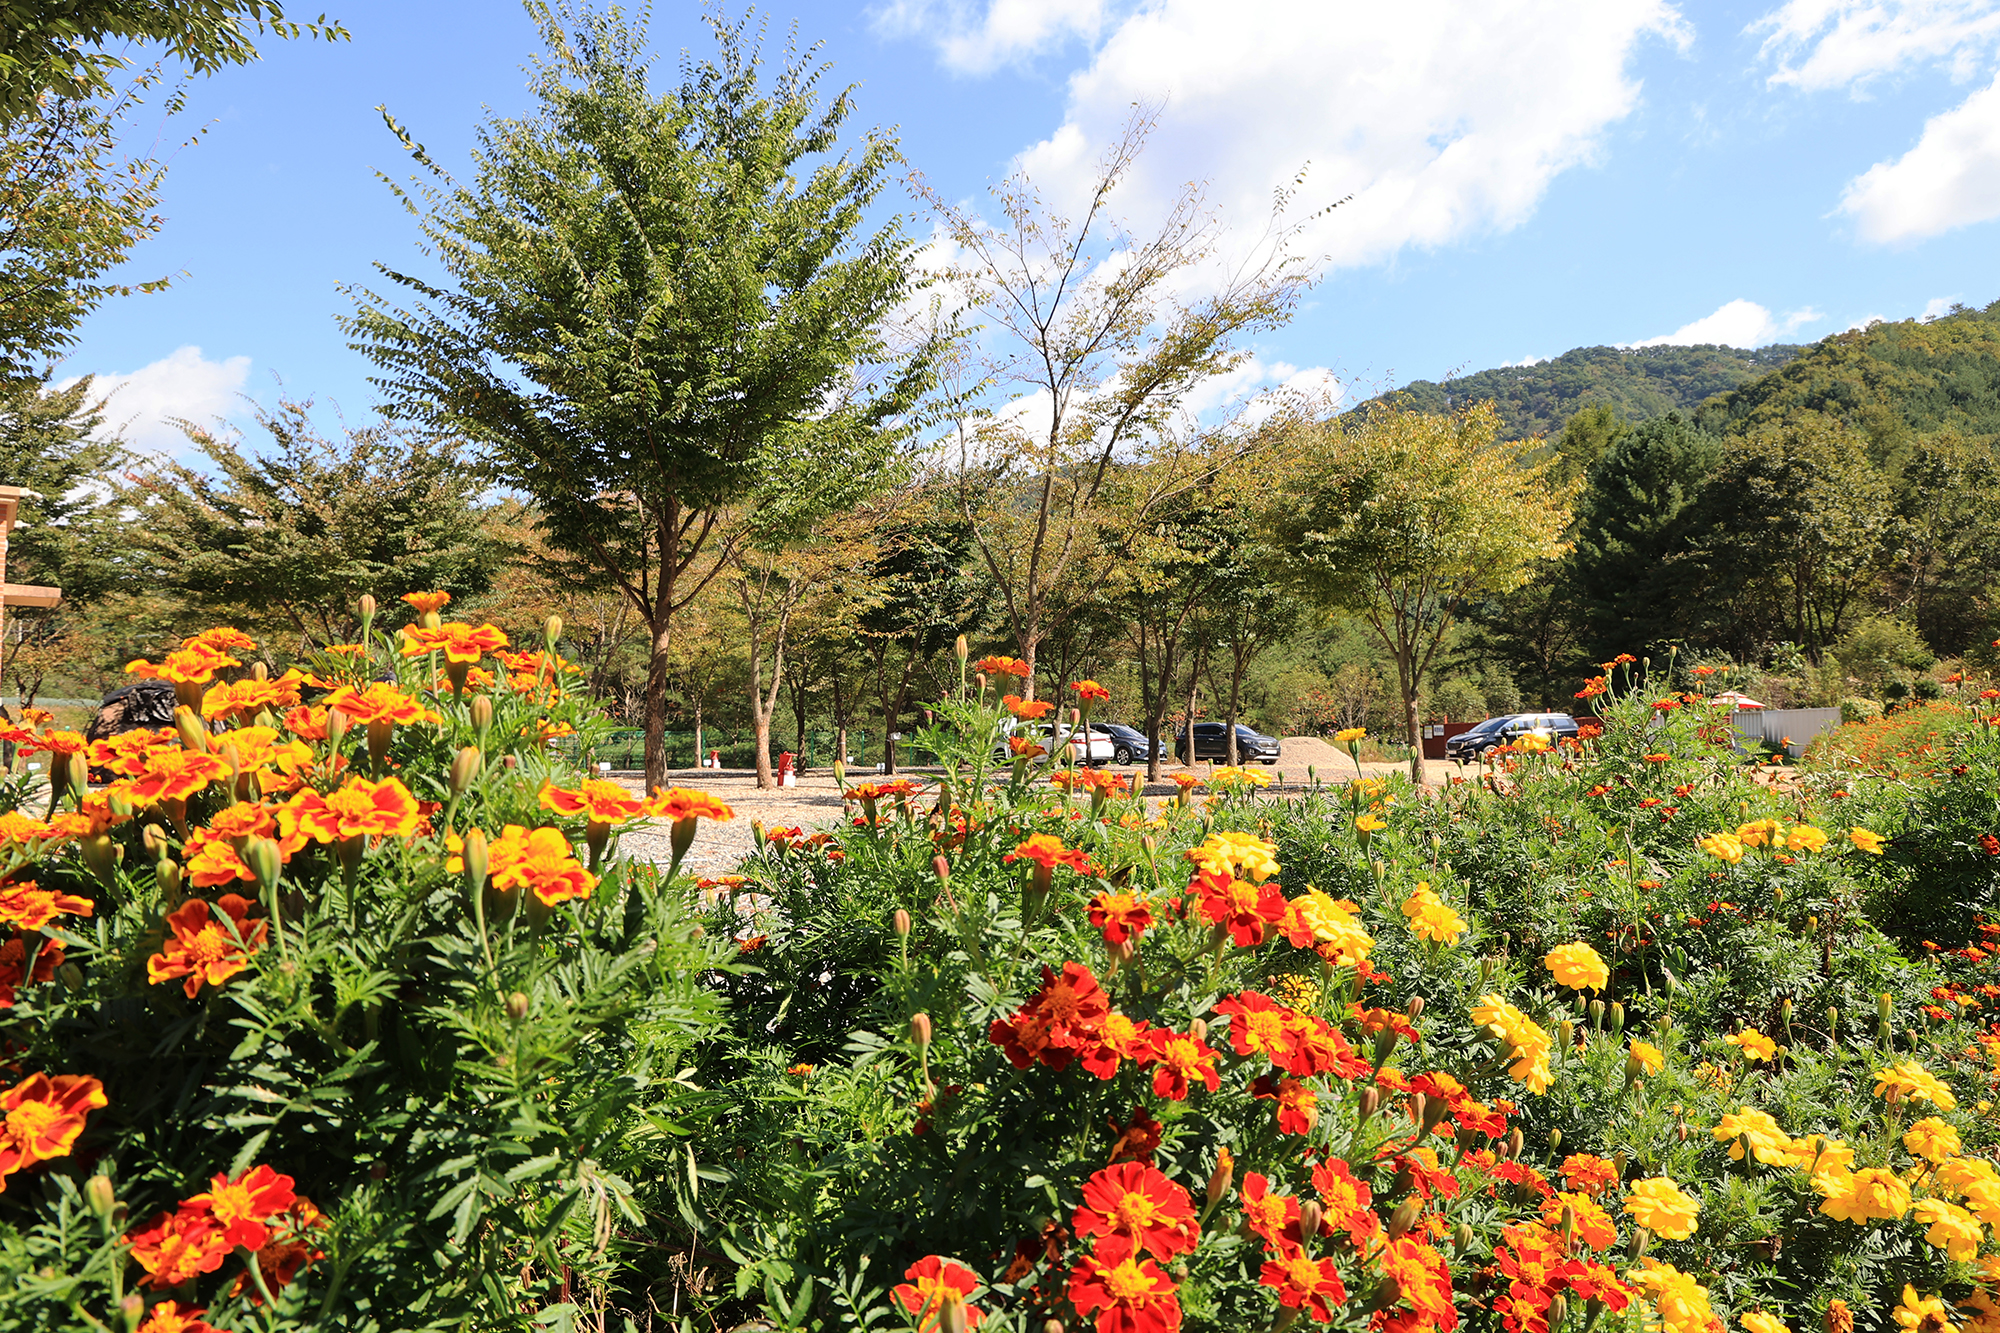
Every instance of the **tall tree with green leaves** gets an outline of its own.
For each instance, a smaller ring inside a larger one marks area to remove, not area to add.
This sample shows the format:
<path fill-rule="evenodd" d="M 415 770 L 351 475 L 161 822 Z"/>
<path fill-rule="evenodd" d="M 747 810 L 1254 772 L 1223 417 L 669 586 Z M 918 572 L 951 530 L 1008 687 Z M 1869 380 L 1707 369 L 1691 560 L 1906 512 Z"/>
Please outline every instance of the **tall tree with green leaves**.
<path fill-rule="evenodd" d="M 1423 780 L 1420 688 L 1458 616 L 1475 600 L 1519 587 L 1538 565 L 1560 553 L 1570 516 L 1567 490 L 1548 483 L 1548 463 L 1530 464 L 1524 445 L 1499 442 L 1500 417 L 1489 401 L 1444 414 L 1380 404 L 1355 428 L 1332 421 L 1302 432 L 1287 477 L 1274 488 L 1268 519 L 1274 542 L 1299 588 L 1331 608 L 1349 611 L 1364 621 L 1395 663 L 1415 779 Z"/>
<path fill-rule="evenodd" d="M 481 129 L 473 179 L 456 183 L 390 120 L 428 179 L 404 196 L 423 216 L 424 249 L 443 277 L 379 268 L 410 305 L 355 287 L 356 312 L 343 322 L 356 347 L 377 362 L 388 411 L 479 442 L 498 479 L 535 497 L 547 543 L 570 557 L 576 578 L 619 588 L 646 623 L 651 644 L 644 721 L 648 783 L 665 780 L 664 734 L 675 614 L 730 565 L 739 540 L 800 530 L 884 480 L 934 378 L 935 342 L 898 343 L 889 323 L 912 290 L 912 244 L 896 219 L 867 232 L 864 219 L 899 160 L 892 138 L 875 131 L 844 152 L 840 134 L 854 107 L 849 89 L 824 95 L 825 66 L 795 49 L 768 79 L 756 37 L 711 17 L 717 51 L 706 60 L 685 55 L 677 88 L 653 91 L 643 30 L 619 16 L 529 0 L 548 52 L 533 64 L 536 111 L 522 118 L 492 117 Z"/>
<path fill-rule="evenodd" d="M 133 537 L 151 585 L 176 592 L 197 608 L 248 615 L 296 634 L 302 643 L 347 642 L 358 629 L 357 599 L 366 592 L 388 605 L 407 592 L 441 590 L 462 597 L 488 588 L 504 554 L 486 529 L 478 499 L 486 484 L 457 442 L 382 426 L 353 429 L 336 438 L 321 434 L 310 421 L 310 403 L 286 401 L 275 411 L 258 410 L 258 425 L 269 439 L 254 453 L 238 438 L 188 424 L 186 430 L 209 466 L 203 470 L 169 459 L 138 470 L 127 494 L 142 517 Z"/>

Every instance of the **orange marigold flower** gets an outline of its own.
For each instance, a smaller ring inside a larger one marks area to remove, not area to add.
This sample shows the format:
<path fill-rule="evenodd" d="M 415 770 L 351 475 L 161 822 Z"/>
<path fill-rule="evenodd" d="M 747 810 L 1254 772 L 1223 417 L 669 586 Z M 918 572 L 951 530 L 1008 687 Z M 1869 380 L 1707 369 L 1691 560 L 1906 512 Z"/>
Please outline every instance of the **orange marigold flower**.
<path fill-rule="evenodd" d="M 1024 1069 L 1038 1061 L 1060 1071 L 1079 1054 L 1096 1049 L 1099 1032 L 1110 1011 L 1109 1001 L 1091 970 L 1074 961 L 1066 962 L 1060 975 L 1044 965 L 1042 987 L 1021 1009 L 1007 1018 L 994 1020 L 989 1027 L 989 1041 L 1001 1047 L 1014 1067 Z"/>
<path fill-rule="evenodd" d="M 1010 863 L 1017 860 L 1029 861 L 1045 870 L 1051 871 L 1058 866 L 1066 866 L 1080 873 L 1088 874 L 1093 869 L 1086 853 L 1079 849 L 1067 849 L 1060 839 L 1051 835 L 1037 834 L 1018 844 L 1014 850 L 1003 857 L 1003 861 Z"/>
<path fill-rule="evenodd" d="M 365 691 L 357 691 L 351 686 L 339 686 L 320 701 L 324 708 L 339 711 L 355 723 L 364 726 L 379 722 L 407 725 L 440 722 L 440 716 L 386 681 L 369 684 Z"/>
<path fill-rule="evenodd" d="M 1098 1171 L 1083 1185 L 1082 1204 L 1071 1221 L 1078 1237 L 1121 1237 L 1160 1260 L 1170 1260 L 1174 1255 L 1194 1250 L 1198 1236 L 1198 1224 L 1188 1191 L 1148 1164 L 1127 1161 Z"/>
<path fill-rule="evenodd" d="M 979 660 L 975 665 L 975 671 L 989 675 L 1008 675 L 1024 679 L 1030 674 L 1026 663 L 1011 657 L 996 655 L 989 655 Z"/>
<path fill-rule="evenodd" d="M 1360 1247 L 1380 1224 L 1372 1208 L 1372 1190 L 1369 1184 L 1356 1178 L 1347 1162 L 1339 1157 L 1312 1166 L 1312 1183 L 1322 1202 L 1327 1223 L 1346 1231 Z"/>
<path fill-rule="evenodd" d="M 684 819 L 703 818 L 725 822 L 733 818 L 732 808 L 716 798 L 697 790 L 676 787 L 656 790 L 648 804 L 648 815 L 677 822 Z"/>
<path fill-rule="evenodd" d="M 1111 694 L 1107 688 L 1095 681 L 1086 679 L 1082 681 L 1072 682 L 1069 687 L 1083 702 L 1108 702 Z"/>
<path fill-rule="evenodd" d="M 219 670 L 242 665 L 240 661 L 221 648 L 202 641 L 197 637 L 180 650 L 169 654 L 157 665 L 143 659 L 132 661 L 125 666 L 125 672 L 143 678 L 160 679 L 177 684 L 209 684 Z"/>
<path fill-rule="evenodd" d="M 278 679 L 261 681 L 253 679 L 214 685 L 203 695 L 201 706 L 202 717 L 211 720 L 249 716 L 265 709 L 279 710 L 297 706 L 300 702 L 298 687 L 303 678 L 297 672 L 288 672 Z"/>
<path fill-rule="evenodd" d="M 1251 1085 L 1255 1098 L 1277 1100 L 1277 1122 L 1280 1134 L 1305 1135 L 1312 1131 L 1318 1117 L 1318 1094 L 1312 1087 L 1294 1077 L 1260 1076 Z"/>
<path fill-rule="evenodd" d="M 1089 924 L 1102 931 L 1107 944 L 1118 944 L 1140 937 L 1155 922 L 1148 903 L 1143 897 L 1125 891 L 1098 894 L 1088 905 Z"/>
<path fill-rule="evenodd" d="M 167 800 L 184 800 L 205 788 L 211 782 L 227 779 L 230 775 L 227 765 L 214 755 L 180 749 L 170 750 L 149 750 L 145 757 L 146 767 L 141 773 L 119 786 L 136 805 L 150 806 Z"/>
<path fill-rule="evenodd" d="M 163 1213 L 146 1227 L 127 1236 L 132 1257 L 148 1275 L 140 1285 L 160 1289 L 174 1288 L 203 1274 L 216 1271 L 233 1249 L 209 1212 L 180 1210 Z"/>
<path fill-rule="evenodd" d="M 1319 1322 L 1332 1322 L 1334 1308 L 1346 1303 L 1347 1291 L 1330 1258 L 1314 1260 L 1301 1249 L 1280 1249 L 1262 1265 L 1259 1283 L 1277 1289 L 1281 1306 L 1304 1310 Z"/>
<path fill-rule="evenodd" d="M 156 1304 L 137 1329 L 137 1333 L 223 1333 L 204 1321 L 205 1307 L 182 1309 L 177 1301 L 169 1300 Z"/>
<path fill-rule="evenodd" d="M 88 743 L 82 733 L 65 730 L 49 730 L 35 737 L 21 747 L 24 754 L 43 752 L 66 755 L 85 752 Z"/>
<path fill-rule="evenodd" d="M 1032 721 L 1041 719 L 1057 707 L 1053 701 L 1043 700 L 1025 700 L 1016 695 L 1009 694 L 1003 697 L 1003 704 L 1012 716 L 1020 720 Z"/>
<path fill-rule="evenodd" d="M 310 1240 L 312 1231 L 326 1228 L 326 1220 L 315 1205 L 301 1195 L 287 1214 L 274 1221 L 272 1238 L 256 1252 L 256 1262 L 267 1286 L 274 1295 L 290 1284 L 302 1268 L 326 1257 Z M 247 1293 L 253 1304 L 262 1304 L 262 1295 L 249 1285 L 247 1272 L 239 1275 L 226 1291 L 226 1299 L 235 1299 Z"/>
<path fill-rule="evenodd" d="M 1203 1039 L 1192 1034 L 1155 1030 L 1150 1035 L 1156 1067 L 1153 1084 L 1154 1095 L 1178 1102 L 1187 1099 L 1190 1082 L 1202 1083 L 1211 1093 L 1219 1088 L 1219 1075 L 1215 1067 L 1218 1054 Z"/>
<path fill-rule="evenodd" d="M 89 1112 L 109 1104 L 99 1080 L 89 1075 L 48 1075 L 36 1072 L 0 1095 L 0 1181 L 0 1190 L 4 1190 L 7 1175 L 36 1163 L 68 1156 L 84 1127 Z"/>
<path fill-rule="evenodd" d="M 1046 748 L 1031 740 L 1010 735 L 1007 739 L 1008 748 L 1016 759 L 1032 759 L 1047 754 Z"/>
<path fill-rule="evenodd" d="M 1169 774 L 1170 778 L 1180 789 L 1183 795 L 1198 787 L 1203 786 L 1203 779 L 1197 775 L 1183 772 Z"/>
<path fill-rule="evenodd" d="M 1261 942 L 1267 925 L 1276 926 L 1286 918 L 1288 905 L 1277 883 L 1268 881 L 1260 885 L 1234 879 L 1230 873 L 1204 870 L 1197 875 L 1191 887 L 1197 895 L 1199 911 L 1203 919 L 1226 928 L 1238 947 L 1251 947 Z"/>
<path fill-rule="evenodd" d="M 426 614 L 439 611 L 452 600 L 451 594 L 444 591 L 429 591 L 427 592 L 411 592 L 402 595 L 401 600 L 408 604 L 421 614 Z"/>
<path fill-rule="evenodd" d="M 1560 1173 L 1571 1189 L 1593 1196 L 1598 1195 L 1618 1182 L 1617 1171 L 1613 1163 L 1597 1155 L 1586 1153 L 1574 1153 L 1565 1158 L 1560 1167 Z"/>
<path fill-rule="evenodd" d="M 1284 1063 L 1297 1045 L 1292 1020 L 1296 1016 L 1293 1011 L 1258 992 L 1246 991 L 1223 999 L 1215 1005 L 1214 1012 L 1231 1017 L 1230 1040 L 1237 1053 L 1244 1056 L 1261 1055 L 1277 1063 Z"/>
<path fill-rule="evenodd" d="M 248 966 L 249 955 L 263 946 L 268 930 L 268 922 L 247 916 L 253 904 L 238 894 L 224 894 L 217 902 L 225 917 L 213 915 L 209 902 L 192 898 L 165 919 L 171 934 L 159 953 L 148 958 L 148 978 L 151 985 L 184 977 L 184 994 L 193 1000 L 204 983 L 220 986 Z"/>
<path fill-rule="evenodd" d="M 0 813 L 0 845 L 45 840 L 57 836 L 55 828 L 51 823 L 38 820 L 17 810 Z"/>
<path fill-rule="evenodd" d="M 1100 1333 L 1178 1333 L 1183 1318 L 1173 1281 L 1151 1260 L 1139 1256 L 1133 1247 L 1121 1240 L 1106 1240 L 1072 1270 L 1068 1292 L 1069 1300 L 1085 1318 L 1100 1310 L 1095 1324 Z"/>
<path fill-rule="evenodd" d="M 148 770 L 151 751 L 180 748 L 178 736 L 172 727 L 153 730 L 139 728 L 90 744 L 87 761 L 94 768 L 101 768 L 122 776 L 136 776 Z"/>
<path fill-rule="evenodd" d="M 585 779 L 575 791 L 549 785 L 540 790 L 539 801 L 541 807 L 554 813 L 571 816 L 582 814 L 592 823 L 618 824 L 647 813 L 648 802 L 633 796 L 617 783 L 596 779 Z"/>
<path fill-rule="evenodd" d="M 27 984 L 44 983 L 52 979 L 56 969 L 64 960 L 64 947 L 61 941 L 38 935 L 31 936 L 17 932 L 13 938 L 0 942 L 0 1009 L 11 1008 L 16 1001 L 19 989 Z M 32 937 L 35 947 L 34 960 L 31 972 L 28 961 L 29 942 Z"/>
<path fill-rule="evenodd" d="M 1576 1237 L 1595 1250 L 1604 1250 L 1617 1241 L 1617 1230 L 1608 1213 L 1588 1195 L 1580 1192 L 1564 1192 L 1545 1201 L 1542 1210 L 1543 1220 L 1552 1228 L 1559 1226 L 1564 1208 L 1568 1208 L 1574 1221 Z"/>
<path fill-rule="evenodd" d="M 1080 1062 L 1086 1070 L 1104 1081 L 1114 1077 L 1122 1061 L 1129 1060 L 1142 1064 L 1151 1062 L 1152 1054 L 1148 1022 L 1141 1020 L 1136 1021 L 1115 1009 L 1107 1014 L 1092 1035 L 1096 1043 L 1094 1049 L 1083 1049 Z"/>
<path fill-rule="evenodd" d="M 1580 699 L 1588 699 L 1606 694 L 1609 690 L 1608 681 L 1604 675 L 1588 679 L 1581 690 L 1575 692 L 1574 697 Z"/>
<path fill-rule="evenodd" d="M 442 652 L 448 662 L 469 664 L 478 662 L 483 656 L 508 646 L 509 640 L 504 632 L 488 622 L 476 628 L 463 622 L 448 622 L 434 631 L 418 626 L 404 630 L 404 656 L 418 656 L 431 652 Z"/>
<path fill-rule="evenodd" d="M 257 644 L 250 637 L 235 628 L 223 626 L 209 628 L 182 640 L 182 649 L 192 649 L 198 645 L 221 652 L 253 652 Z"/>
<path fill-rule="evenodd" d="M 41 888 L 35 882 L 21 881 L 0 885 L 0 924 L 11 925 L 25 931 L 40 931 L 57 917 L 66 914 L 90 917 L 95 910 L 91 900 L 78 896 Z"/>
<path fill-rule="evenodd" d="M 295 735 L 310 741 L 323 741 L 327 739 L 327 709 L 321 705 L 293 707 L 284 716 L 284 726 Z"/>
<path fill-rule="evenodd" d="M 305 839 L 325 843 L 358 836 L 412 836 L 421 825 L 421 810 L 415 797 L 399 779 L 392 777 L 377 781 L 355 778 L 327 796 L 309 788 L 301 790 L 276 811 L 280 828 L 286 839 Z"/>
<path fill-rule="evenodd" d="M 1416 1311 L 1420 1321 L 1413 1326 L 1449 1327 L 1457 1322 L 1449 1267 L 1440 1252 L 1410 1235 L 1388 1243 L 1378 1261 L 1383 1275 L 1395 1283 L 1403 1302 Z"/>
<path fill-rule="evenodd" d="M 1241 1193 L 1245 1225 L 1274 1249 L 1299 1246 L 1302 1242 L 1300 1206 L 1296 1195 L 1272 1193 L 1268 1177 L 1253 1171 L 1245 1175 Z"/>
<path fill-rule="evenodd" d="M 905 1282 L 894 1287 L 892 1294 L 912 1316 L 917 1316 L 919 1333 L 936 1333 L 944 1321 L 944 1312 L 948 1307 L 957 1309 L 963 1317 L 957 1321 L 958 1326 L 968 1329 L 979 1327 L 985 1317 L 984 1312 L 968 1302 L 980 1284 L 976 1275 L 965 1266 L 941 1256 L 931 1255 L 919 1260 L 905 1270 Z"/>
<path fill-rule="evenodd" d="M 208 1214 L 229 1245 L 258 1250 L 271 1238 L 268 1222 L 291 1209 L 296 1201 L 293 1177 L 277 1173 L 267 1165 L 257 1165 L 233 1179 L 222 1173 L 212 1177 L 210 1190 L 189 1198 L 182 1205 L 182 1212 Z"/>
<path fill-rule="evenodd" d="M 488 849 L 491 880 L 497 889 L 528 889 L 547 907 L 575 898 L 588 898 L 598 881 L 575 857 L 569 839 L 556 828 L 529 829 L 518 825 L 508 825 Z"/>

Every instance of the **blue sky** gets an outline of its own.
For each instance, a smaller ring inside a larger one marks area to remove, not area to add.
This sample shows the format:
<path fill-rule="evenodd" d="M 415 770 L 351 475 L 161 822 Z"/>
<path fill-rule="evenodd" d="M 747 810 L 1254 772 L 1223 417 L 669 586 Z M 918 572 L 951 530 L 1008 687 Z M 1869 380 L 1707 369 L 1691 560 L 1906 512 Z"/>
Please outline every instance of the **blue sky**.
<path fill-rule="evenodd" d="M 1018 165 L 1057 193 L 1076 188 L 1134 100 L 1163 104 L 1162 121 L 1123 208 L 1140 226 L 1182 180 L 1203 179 L 1222 218 L 1244 234 L 1261 225 L 1270 190 L 1307 165 L 1307 203 L 1352 196 L 1304 238 L 1326 275 L 1294 323 L 1257 341 L 1249 386 L 1325 370 L 1358 392 L 1605 343 L 1810 341 L 1872 317 L 1900 318 L 2000 297 L 2000 0 L 1768 0 L 1746 4 L 1656 0 L 1072 0 L 828 0 L 769 7 L 774 41 L 792 21 L 858 89 L 857 125 L 896 126 L 909 161 L 947 196 L 970 201 Z M 373 173 L 408 174 L 374 108 L 382 102 L 446 165 L 462 165 L 480 116 L 526 109 L 524 61 L 538 47 L 530 21 L 510 0 L 327 0 L 351 43 L 267 43 L 262 62 L 203 80 L 169 138 L 206 126 L 201 142 L 176 154 L 163 201 L 168 227 L 134 257 L 132 277 L 186 271 L 170 292 L 105 304 L 60 370 L 120 384 L 113 410 L 136 445 L 172 448 L 168 415 L 244 417 L 240 396 L 306 395 L 358 422 L 370 414 L 369 368 L 338 332 L 342 282 L 369 282 L 374 262 L 414 263 L 416 227 Z M 651 32 L 668 78 L 680 48 L 708 49 L 697 4 L 659 4 Z M 921 235 L 930 227 L 913 200 L 899 202 Z"/>

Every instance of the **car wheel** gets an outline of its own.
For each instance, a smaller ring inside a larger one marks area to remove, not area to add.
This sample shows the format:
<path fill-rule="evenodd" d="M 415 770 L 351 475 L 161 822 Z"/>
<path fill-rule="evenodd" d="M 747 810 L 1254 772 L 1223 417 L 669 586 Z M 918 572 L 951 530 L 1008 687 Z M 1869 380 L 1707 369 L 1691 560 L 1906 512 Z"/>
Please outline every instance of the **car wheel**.
<path fill-rule="evenodd" d="M 1113 761 L 1120 766 L 1129 766 L 1133 761 L 1133 755 L 1128 747 L 1119 746 L 1114 753 Z"/>
<path fill-rule="evenodd" d="M 1263 759 L 1262 762 L 1267 766 L 1275 766 L 1278 761 L 1277 757 Z"/>

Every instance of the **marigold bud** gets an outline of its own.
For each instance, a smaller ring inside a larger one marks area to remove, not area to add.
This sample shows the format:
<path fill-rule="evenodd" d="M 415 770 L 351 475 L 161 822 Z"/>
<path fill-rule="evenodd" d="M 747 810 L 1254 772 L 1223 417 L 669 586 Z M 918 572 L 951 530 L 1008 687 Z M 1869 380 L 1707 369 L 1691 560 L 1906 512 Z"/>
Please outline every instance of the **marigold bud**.
<path fill-rule="evenodd" d="M 209 747 L 209 733 L 206 726 L 195 711 L 185 705 L 176 706 L 174 714 L 175 729 L 185 749 L 205 754 Z"/>
<path fill-rule="evenodd" d="M 80 841 L 79 848 L 84 862 L 101 883 L 108 889 L 114 886 L 118 864 L 122 860 L 123 848 L 115 844 L 108 834 L 99 834 Z"/>
<path fill-rule="evenodd" d="M 1411 998 L 1408 1003 L 1407 1010 L 1408 1018 L 1413 1022 L 1417 1021 L 1421 1016 L 1426 1006 L 1425 998 L 1419 995 Z"/>
<path fill-rule="evenodd" d="M 1600 999 L 1592 999 L 1588 1004 L 1586 1012 L 1588 1024 L 1592 1030 L 1602 1030 L 1603 1021 L 1606 1010 L 1605 1003 Z"/>
<path fill-rule="evenodd" d="M 1206 1182 L 1206 1203 L 1211 1206 L 1219 1202 L 1228 1192 L 1233 1182 L 1234 1159 L 1227 1147 L 1219 1148 L 1217 1164 Z"/>
<path fill-rule="evenodd" d="M 328 708 L 325 725 L 329 746 L 338 749 L 349 726 L 349 720 L 346 714 L 336 708 Z"/>
<path fill-rule="evenodd" d="M 1316 1200 L 1305 1200 L 1300 1203 L 1300 1232 L 1302 1239 L 1315 1237 L 1320 1233 L 1324 1217 L 1324 1207 Z"/>
<path fill-rule="evenodd" d="M 1359 1119 L 1365 1120 L 1373 1116 L 1379 1107 L 1381 1099 L 1380 1092 L 1376 1087 L 1371 1086 L 1363 1089 L 1357 1099 Z"/>
<path fill-rule="evenodd" d="M 179 905 L 182 876 L 181 867 L 175 862 L 164 857 L 156 863 L 155 872 L 156 883 L 165 903 L 170 909 Z"/>
<path fill-rule="evenodd" d="M 266 662 L 260 660 L 252 663 L 251 672 L 252 678 L 257 681 L 262 682 L 269 680 L 269 669 Z"/>
<path fill-rule="evenodd" d="M 84 975 L 79 965 L 74 962 L 66 962 L 56 969 L 56 977 L 66 990 L 73 994 L 80 993 L 84 983 Z"/>
<path fill-rule="evenodd" d="M 907 939 L 912 929 L 912 922 L 909 912 L 905 909 L 898 908 L 894 914 L 893 923 L 895 932 L 899 937 Z"/>
<path fill-rule="evenodd" d="M 1505 1147 L 1505 1156 L 1507 1160 L 1513 1160 L 1519 1157 L 1523 1149 L 1525 1137 L 1523 1132 L 1517 1125 L 1508 1135 L 1504 1141 Z"/>
<path fill-rule="evenodd" d="M 99 1174 L 91 1177 L 85 1188 L 85 1196 L 91 1212 L 102 1222 L 109 1220 L 116 1205 L 115 1189 L 110 1177 Z"/>
<path fill-rule="evenodd" d="M 937 1326 L 939 1333 L 965 1333 L 967 1325 L 966 1309 L 962 1296 L 955 1290 L 947 1289 L 940 1293 Z"/>
<path fill-rule="evenodd" d="M 1888 993 L 1883 993 L 1878 996 L 1877 1003 L 1877 1011 L 1879 1020 L 1885 1025 L 1892 1020 L 1894 1012 L 1894 1003 L 1893 996 Z"/>
<path fill-rule="evenodd" d="M 1423 1202 L 1421 1198 L 1413 1195 L 1398 1205 L 1392 1214 L 1387 1225 L 1387 1236 L 1392 1241 L 1400 1238 L 1412 1229 L 1421 1213 Z"/>
<path fill-rule="evenodd" d="M 560 640 L 564 626 L 562 618 L 558 615 L 551 615 L 545 625 L 545 641 L 549 648 L 553 649 L 556 643 Z"/>
<path fill-rule="evenodd" d="M 1065 1333 L 1065 1326 L 1061 1320 L 1052 1318 L 1045 1322 L 1042 1329 L 1042 1333 Z M 959 641 L 963 644 L 963 635 Z"/>
<path fill-rule="evenodd" d="M 363 621 L 372 621 L 377 612 L 377 602 L 373 595 L 363 593 L 358 600 L 358 607 L 360 616 Z"/>
<path fill-rule="evenodd" d="M 950 866 L 947 858 L 941 854 L 934 857 L 932 865 L 934 873 L 940 882 L 948 884 L 950 877 Z"/>
<path fill-rule="evenodd" d="M 1472 1227 L 1468 1223 L 1461 1221 L 1453 1228 L 1452 1242 L 1455 1250 L 1462 1253 L 1471 1247 L 1476 1237 Z"/>
<path fill-rule="evenodd" d="M 932 1042 L 932 1024 L 928 1014 L 920 1012 L 912 1015 L 909 1021 L 912 1042 L 921 1048 L 927 1048 Z"/>
<path fill-rule="evenodd" d="M 1398 1031 L 1392 1027 L 1381 1029 L 1375 1036 L 1373 1045 L 1376 1065 L 1379 1067 L 1386 1064 L 1396 1045 L 1399 1035 Z"/>
<path fill-rule="evenodd" d="M 1644 1258 L 1650 1246 L 1651 1234 L 1647 1228 L 1635 1227 L 1627 1247 L 1627 1255 L 1631 1261 L 1636 1262 Z"/>
<path fill-rule="evenodd" d="M 482 830 L 473 827 L 463 837 L 462 858 L 467 884 L 476 892 L 483 887 L 487 877 L 489 858 L 488 841 Z"/>
<path fill-rule="evenodd" d="M 1205 1040 L 1208 1033 L 1208 1025 L 1204 1020 L 1197 1018 L 1190 1023 L 1189 1033 L 1198 1040 Z"/>
<path fill-rule="evenodd" d="M 491 728 L 494 720 L 494 710 L 492 700 L 483 694 L 474 699 L 470 707 L 470 720 L 477 731 L 482 735 Z"/>
<path fill-rule="evenodd" d="M 125 1295 L 120 1301 L 119 1308 L 120 1319 L 126 1333 L 134 1333 L 146 1311 L 146 1299 L 135 1293 Z"/>
<path fill-rule="evenodd" d="M 1626 1022 L 1626 1010 L 1622 1003 L 1614 1002 L 1609 1006 L 1608 1014 L 1609 1024 L 1608 1031 L 1615 1036 L 1622 1034 L 1622 1030 Z"/>
<path fill-rule="evenodd" d="M 460 749 L 454 757 L 449 770 L 450 791 L 454 795 L 459 795 L 466 791 L 483 767 L 483 752 L 473 746 L 467 746 Z"/>
<path fill-rule="evenodd" d="M 279 883 L 283 864 L 281 850 L 277 841 L 264 837 L 254 837 L 248 840 L 241 854 L 243 861 L 256 877 L 260 885 L 266 890 L 275 891 Z"/>
<path fill-rule="evenodd" d="M 1546 1312 L 1547 1323 L 1551 1328 L 1560 1327 L 1567 1316 L 1567 1297 L 1560 1291 L 1551 1294 Z"/>
<path fill-rule="evenodd" d="M 515 1022 L 520 1022 L 527 1016 L 529 1009 L 529 999 L 523 992 L 515 991 L 508 996 L 506 1002 L 506 1011 L 509 1019 Z"/>

